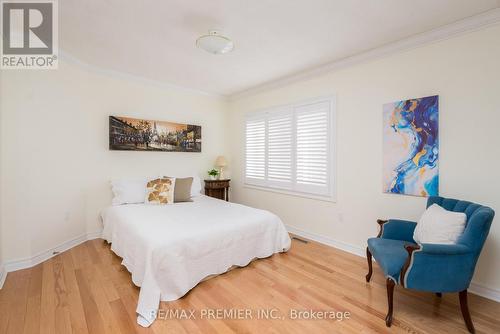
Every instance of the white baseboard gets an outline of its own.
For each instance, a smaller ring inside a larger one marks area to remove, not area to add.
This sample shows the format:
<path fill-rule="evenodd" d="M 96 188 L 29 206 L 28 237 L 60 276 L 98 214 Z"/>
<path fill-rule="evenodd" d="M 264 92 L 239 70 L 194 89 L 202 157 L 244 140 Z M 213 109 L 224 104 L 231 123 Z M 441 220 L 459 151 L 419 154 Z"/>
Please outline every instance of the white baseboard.
<path fill-rule="evenodd" d="M 55 256 L 88 240 L 96 239 L 101 237 L 102 231 L 97 231 L 95 232 L 87 233 L 73 239 L 67 241 L 57 246 L 37 254 L 32 257 L 24 258 L 5 262 L 4 266 L 4 270 L 6 273 L 18 270 L 29 268 L 34 266 L 51 258 Z"/>
<path fill-rule="evenodd" d="M 286 225 L 286 229 L 291 233 L 304 238 L 309 239 L 328 246 L 345 251 L 352 254 L 362 257 L 366 257 L 366 248 L 363 248 L 356 246 L 340 241 L 333 239 L 329 237 L 306 231 L 296 228 L 292 226 Z"/>
<path fill-rule="evenodd" d="M 336 248 L 361 257 L 366 257 L 366 248 L 361 247 L 350 244 L 340 241 L 334 239 L 329 237 L 314 233 L 305 231 L 292 226 L 286 225 L 287 231 L 300 237 L 301 237 L 315 241 L 322 244 Z M 470 286 L 468 291 L 472 293 L 495 301 L 500 303 L 500 290 L 490 288 L 483 285 L 477 283 L 471 282 Z"/>
<path fill-rule="evenodd" d="M 0 289 L 2 288 L 6 278 L 7 274 L 7 272 L 6 272 L 4 267 L 3 264 L 0 263 Z"/>
<path fill-rule="evenodd" d="M 471 282 L 468 291 L 474 294 L 493 300 L 497 302 L 500 302 L 500 290 L 493 289 L 489 288 L 477 283 Z"/>

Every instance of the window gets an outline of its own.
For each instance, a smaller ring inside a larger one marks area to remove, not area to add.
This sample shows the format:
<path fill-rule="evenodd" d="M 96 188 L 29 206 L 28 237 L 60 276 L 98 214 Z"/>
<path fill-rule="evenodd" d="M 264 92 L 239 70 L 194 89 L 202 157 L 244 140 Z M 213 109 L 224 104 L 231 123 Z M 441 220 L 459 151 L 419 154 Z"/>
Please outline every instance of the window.
<path fill-rule="evenodd" d="M 321 99 L 304 103 L 279 107 L 248 115 L 246 119 L 245 176 L 245 181 L 247 185 L 263 187 L 300 194 L 308 194 L 333 199 L 334 180 L 333 165 L 333 99 Z"/>

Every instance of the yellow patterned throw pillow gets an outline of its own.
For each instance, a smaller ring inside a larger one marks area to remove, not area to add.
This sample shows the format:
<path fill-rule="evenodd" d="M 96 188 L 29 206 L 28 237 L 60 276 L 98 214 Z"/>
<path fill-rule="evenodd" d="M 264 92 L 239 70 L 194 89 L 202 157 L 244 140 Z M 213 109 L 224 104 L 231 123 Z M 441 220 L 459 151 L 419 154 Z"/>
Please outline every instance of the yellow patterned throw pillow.
<path fill-rule="evenodd" d="M 156 204 L 160 205 L 165 204 L 173 204 L 174 200 L 175 178 L 163 177 L 149 181 L 146 186 L 146 194 L 145 203 L 150 204 Z"/>

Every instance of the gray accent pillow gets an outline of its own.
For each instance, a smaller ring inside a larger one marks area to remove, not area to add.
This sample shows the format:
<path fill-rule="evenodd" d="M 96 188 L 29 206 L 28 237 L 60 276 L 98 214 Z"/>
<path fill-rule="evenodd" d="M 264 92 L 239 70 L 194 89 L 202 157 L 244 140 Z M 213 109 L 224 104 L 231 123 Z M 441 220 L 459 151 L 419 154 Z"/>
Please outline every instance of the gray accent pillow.
<path fill-rule="evenodd" d="M 187 177 L 185 178 L 176 178 L 175 180 L 174 197 L 174 203 L 179 202 L 192 202 L 191 195 L 191 189 L 193 181 L 193 177 Z"/>

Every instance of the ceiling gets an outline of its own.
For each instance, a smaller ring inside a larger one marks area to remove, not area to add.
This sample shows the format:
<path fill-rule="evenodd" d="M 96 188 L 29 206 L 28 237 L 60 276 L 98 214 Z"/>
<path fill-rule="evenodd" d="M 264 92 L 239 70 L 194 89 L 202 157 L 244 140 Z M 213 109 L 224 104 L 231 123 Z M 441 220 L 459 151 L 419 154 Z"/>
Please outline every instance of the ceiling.
<path fill-rule="evenodd" d="M 498 7 L 500 2 L 496 0 L 284 0 L 262 0 L 258 1 L 238 0 L 150 0 L 134 1 L 112 0 L 59 0 L 59 37 L 61 49 L 85 63 L 109 70 L 117 71 L 153 80 L 216 94 L 227 95 L 235 94 L 268 82 L 420 33 Z M 196 38 L 215 27 L 234 40 L 235 50 L 229 54 L 216 56 L 194 47 Z"/>

